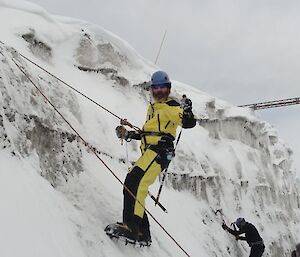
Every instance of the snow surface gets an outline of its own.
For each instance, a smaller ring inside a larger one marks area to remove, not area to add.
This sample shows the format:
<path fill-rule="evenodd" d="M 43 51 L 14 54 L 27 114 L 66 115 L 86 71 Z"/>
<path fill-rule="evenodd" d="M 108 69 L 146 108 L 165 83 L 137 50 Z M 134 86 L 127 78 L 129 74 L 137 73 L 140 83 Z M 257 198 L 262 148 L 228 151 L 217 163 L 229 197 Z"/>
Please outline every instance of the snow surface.
<path fill-rule="evenodd" d="M 109 257 L 114 256 L 184 256 L 184 254 L 154 221 L 150 219 L 153 242 L 150 248 L 139 248 L 123 245 L 110 240 L 102 230 L 109 223 L 121 220 L 122 206 L 122 186 L 99 161 L 49 105 L 16 66 L 12 60 L 20 64 L 34 81 L 90 145 L 97 148 L 101 157 L 123 182 L 131 162 L 139 157 L 138 142 L 132 142 L 121 146 L 115 136 L 114 129 L 120 121 L 69 89 L 55 79 L 22 58 L 18 53 L 22 53 L 71 85 L 121 117 L 125 117 L 135 125 L 142 126 L 150 96 L 141 83 L 149 81 L 150 75 L 157 67 L 141 57 L 128 43 L 104 29 L 84 21 L 50 15 L 43 8 L 24 1 L 0 1 L 0 93 L 0 236 L 1 240 L 0 257 L 69 256 Z M 178 98 L 184 93 L 192 99 L 195 115 L 209 119 L 192 130 L 184 130 L 174 158 L 171 164 L 161 200 L 168 210 L 166 215 L 147 198 L 147 208 L 191 256 L 248 256 L 249 248 L 245 243 L 237 242 L 220 228 L 220 218 L 214 214 L 214 210 L 222 208 L 228 224 L 241 215 L 257 226 L 266 244 L 266 256 L 289 256 L 294 244 L 298 241 L 300 212 L 299 186 L 292 163 L 292 150 L 286 147 L 273 127 L 257 118 L 251 110 L 239 108 L 182 83 L 173 81 L 172 91 L 173 97 Z M 158 180 L 149 190 L 155 195 L 159 186 Z M 78 66 L 99 72 L 87 72 L 80 70 Z"/>

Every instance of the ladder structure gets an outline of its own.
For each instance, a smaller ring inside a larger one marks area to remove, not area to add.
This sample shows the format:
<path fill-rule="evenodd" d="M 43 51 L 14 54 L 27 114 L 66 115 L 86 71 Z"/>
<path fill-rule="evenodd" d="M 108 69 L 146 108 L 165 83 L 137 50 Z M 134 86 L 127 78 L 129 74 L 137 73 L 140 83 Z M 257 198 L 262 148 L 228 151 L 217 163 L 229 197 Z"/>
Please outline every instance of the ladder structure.
<path fill-rule="evenodd" d="M 253 104 L 241 105 L 237 107 L 246 107 L 251 108 L 255 110 L 259 110 L 264 109 L 273 108 L 286 106 L 300 104 L 300 97 L 296 97 L 298 98 L 293 98 L 278 100 L 271 101 L 258 103 Z"/>

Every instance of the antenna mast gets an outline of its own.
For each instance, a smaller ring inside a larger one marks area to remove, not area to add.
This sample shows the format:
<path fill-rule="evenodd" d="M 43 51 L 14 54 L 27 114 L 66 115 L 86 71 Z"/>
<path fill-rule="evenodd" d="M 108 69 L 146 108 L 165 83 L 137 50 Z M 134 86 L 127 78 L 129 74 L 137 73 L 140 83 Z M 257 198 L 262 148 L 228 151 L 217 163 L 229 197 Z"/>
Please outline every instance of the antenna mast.
<path fill-rule="evenodd" d="M 163 37 L 159 48 L 158 53 L 155 60 L 155 64 L 157 64 L 158 58 L 159 58 L 162 47 L 167 33 L 167 31 L 166 29 Z"/>

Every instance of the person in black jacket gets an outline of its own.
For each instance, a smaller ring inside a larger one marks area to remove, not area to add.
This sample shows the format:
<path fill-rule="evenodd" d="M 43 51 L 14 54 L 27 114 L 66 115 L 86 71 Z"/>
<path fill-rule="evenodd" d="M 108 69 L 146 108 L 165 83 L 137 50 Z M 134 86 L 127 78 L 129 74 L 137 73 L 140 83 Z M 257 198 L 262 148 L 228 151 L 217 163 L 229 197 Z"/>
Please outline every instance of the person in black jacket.
<path fill-rule="evenodd" d="M 228 227 L 225 223 L 222 224 L 222 228 L 227 231 L 231 234 L 235 236 L 237 240 L 242 240 L 247 241 L 248 244 L 251 248 L 250 256 L 248 257 L 261 257 L 263 253 L 265 248 L 263 240 L 259 234 L 256 228 L 252 223 L 246 222 L 244 218 L 238 218 L 235 223 L 239 229 L 240 230 L 233 230 Z M 245 234 L 245 236 L 240 236 L 241 234 Z"/>
<path fill-rule="evenodd" d="M 293 251 L 291 255 L 293 257 L 300 257 L 300 244 L 299 242 L 296 246 L 296 250 Z"/>

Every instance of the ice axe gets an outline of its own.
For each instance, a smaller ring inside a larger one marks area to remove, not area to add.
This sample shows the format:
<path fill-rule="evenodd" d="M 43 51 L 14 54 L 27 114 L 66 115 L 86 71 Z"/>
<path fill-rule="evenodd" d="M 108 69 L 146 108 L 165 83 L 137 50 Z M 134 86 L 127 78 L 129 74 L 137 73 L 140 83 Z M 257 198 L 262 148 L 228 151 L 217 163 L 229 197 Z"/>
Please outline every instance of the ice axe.
<path fill-rule="evenodd" d="M 219 213 L 223 223 L 225 223 L 223 211 L 222 213 L 222 209 L 216 209 L 218 210 L 214 211 L 214 213 L 217 217 L 218 212 Z"/>
<path fill-rule="evenodd" d="M 218 209 L 215 211 L 214 212 L 216 216 L 219 212 L 223 223 L 223 224 L 227 224 L 226 223 L 224 219 L 224 215 L 222 211 L 222 209 Z M 237 230 L 235 223 L 236 222 L 233 222 L 229 225 L 232 226 L 233 226 L 234 231 L 238 231 Z M 238 236 L 235 236 L 236 240 L 238 240 Z"/>

